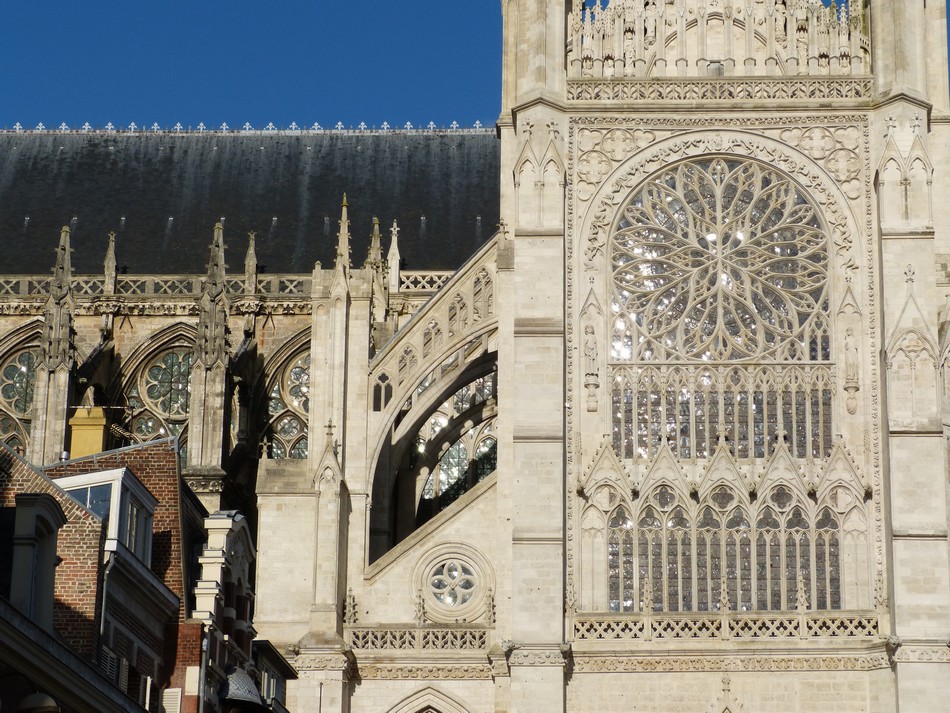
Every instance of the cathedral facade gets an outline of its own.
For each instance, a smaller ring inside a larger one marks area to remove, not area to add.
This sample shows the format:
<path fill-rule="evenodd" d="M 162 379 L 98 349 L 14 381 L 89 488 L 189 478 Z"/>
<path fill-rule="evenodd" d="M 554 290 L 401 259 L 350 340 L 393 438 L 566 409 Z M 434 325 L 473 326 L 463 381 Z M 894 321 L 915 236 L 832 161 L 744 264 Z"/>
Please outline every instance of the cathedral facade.
<path fill-rule="evenodd" d="M 209 510 L 243 508 L 257 536 L 254 628 L 284 652 L 300 678 L 290 683 L 286 706 L 294 712 L 709 711 L 886 713 L 941 710 L 950 696 L 949 411 L 950 206 L 943 203 L 950 125 L 945 2 L 866 0 L 826 6 L 817 0 L 504 0 L 502 111 L 494 135 L 461 131 L 429 136 L 356 137 L 361 149 L 386 158 L 371 180 L 427 150 L 433 165 L 456 165 L 460 183 L 407 173 L 391 193 L 415 183 L 445 199 L 421 216 L 400 204 L 352 229 L 353 208 L 338 196 L 322 261 L 297 269 L 307 246 L 290 241 L 263 271 L 259 248 L 289 212 L 307 235 L 322 229 L 305 188 L 283 193 L 291 207 L 253 226 L 240 270 L 227 267 L 234 217 L 177 242 L 168 216 L 158 262 L 200 240 L 207 269 L 166 274 L 121 268 L 122 239 L 100 235 L 104 269 L 73 270 L 82 218 L 60 230 L 53 274 L 0 277 L 0 438 L 39 465 L 150 439 L 178 436 L 182 476 Z M 168 151 L 256 171 L 265 152 L 294 153 L 296 171 L 333 161 L 323 137 L 232 135 L 77 138 L 73 155 L 101 151 L 138 156 L 145 204 Z M 259 195 L 228 190 L 229 211 L 247 215 L 285 179 L 272 165 L 262 175 Z M 56 154 L 59 137 L 7 137 L 7 156 Z M 409 232 L 421 270 L 405 268 Z M 469 207 L 467 199 L 487 185 L 494 197 Z"/>

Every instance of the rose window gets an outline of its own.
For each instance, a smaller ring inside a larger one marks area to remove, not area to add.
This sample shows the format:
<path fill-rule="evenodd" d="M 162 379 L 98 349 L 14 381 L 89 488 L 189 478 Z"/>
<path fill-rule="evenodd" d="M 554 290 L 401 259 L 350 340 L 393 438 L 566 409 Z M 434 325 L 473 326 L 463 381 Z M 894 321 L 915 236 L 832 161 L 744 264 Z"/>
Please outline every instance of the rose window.
<path fill-rule="evenodd" d="M 447 607 L 457 607 L 467 604 L 472 598 L 476 591 L 477 581 L 476 575 L 468 565 L 456 559 L 450 559 L 439 564 L 432 570 L 429 579 L 430 595 L 438 602 Z"/>
<path fill-rule="evenodd" d="M 721 440 L 739 460 L 768 458 L 782 440 L 794 458 L 822 458 L 831 451 L 833 378 L 831 355 L 828 279 L 830 263 L 827 232 L 816 204 L 793 179 L 771 166 L 742 157 L 689 159 L 659 171 L 638 187 L 621 211 L 611 240 L 610 257 L 613 276 L 611 361 L 614 448 L 627 459 L 651 458 L 664 443 L 681 459 L 709 458 Z"/>
<path fill-rule="evenodd" d="M 644 183 L 624 208 L 613 241 L 611 256 L 615 287 L 613 308 L 615 320 L 612 356 L 615 361 L 664 361 L 673 357 L 707 361 L 731 361 L 758 358 L 819 361 L 828 359 L 826 287 L 828 266 L 827 238 L 816 207 L 790 178 L 769 166 L 748 160 L 717 158 L 687 161 L 665 170 Z"/>

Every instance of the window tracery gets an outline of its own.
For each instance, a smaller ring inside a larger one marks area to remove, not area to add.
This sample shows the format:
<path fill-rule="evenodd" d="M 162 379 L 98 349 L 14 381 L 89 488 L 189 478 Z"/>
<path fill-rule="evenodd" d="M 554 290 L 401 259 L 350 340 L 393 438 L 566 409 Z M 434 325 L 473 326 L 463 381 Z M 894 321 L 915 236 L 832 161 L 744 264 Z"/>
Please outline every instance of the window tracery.
<path fill-rule="evenodd" d="M 840 610 L 844 605 L 844 562 L 841 539 L 842 519 L 828 504 L 815 505 L 782 484 L 771 488 L 764 498 L 752 502 L 731 487 L 722 483 L 697 504 L 670 485 L 661 484 L 636 503 L 615 495 L 592 507 L 609 506 L 606 543 L 606 602 L 599 604 L 611 612 L 678 611 L 774 611 L 796 609 L 802 588 L 809 609 Z"/>
<path fill-rule="evenodd" d="M 37 363 L 39 356 L 38 347 L 28 347 L 9 356 L 0 367 L 0 440 L 19 452 L 23 452 L 27 446 L 32 422 L 32 411 Z"/>
<path fill-rule="evenodd" d="M 709 157 L 686 160 L 654 175 L 637 190 L 624 207 L 610 246 L 613 276 L 611 361 L 613 374 L 612 405 L 615 449 L 627 459 L 647 459 L 656 454 L 661 443 L 667 440 L 680 459 L 708 459 L 722 436 L 736 458 L 769 458 L 778 439 L 787 440 L 794 458 L 827 457 L 831 447 L 833 382 L 828 287 L 828 237 L 818 209 L 805 191 L 783 172 L 750 159 Z"/>
<path fill-rule="evenodd" d="M 264 445 L 268 456 L 276 460 L 289 459 L 297 460 L 306 459 L 309 453 L 308 426 L 311 357 L 309 352 L 293 357 L 273 380 L 268 391 L 267 424 L 264 430 Z"/>
<path fill-rule="evenodd" d="M 581 520 L 581 607 L 618 613 L 669 612 L 832 610 L 869 606 L 867 518 L 855 473 L 831 475 L 835 375 L 832 336 L 829 235 L 823 216 L 807 191 L 779 169 L 742 156 L 705 156 L 664 167 L 638 187 L 623 206 L 610 239 L 611 297 L 608 372 L 611 378 L 612 460 L 602 460 L 580 485 L 585 499 Z M 808 467 L 839 481 L 837 485 L 820 487 L 809 497 L 795 469 Z M 746 476 L 758 481 L 759 495 L 750 494 Z"/>
<path fill-rule="evenodd" d="M 416 437 L 416 457 L 423 469 L 426 456 L 438 449 L 438 459 L 431 468 L 422 486 L 417 513 L 417 524 L 421 524 L 452 503 L 468 490 L 496 470 L 497 444 L 495 436 L 495 419 L 492 415 L 471 425 L 475 409 L 482 407 L 495 398 L 497 385 L 496 376 L 493 372 L 461 387 L 432 413 Z"/>
<path fill-rule="evenodd" d="M 182 452 L 184 453 L 190 402 L 190 384 L 193 353 L 189 347 L 181 346 L 163 352 L 145 364 L 126 388 L 125 401 L 130 412 L 130 429 L 135 439 L 145 441 L 172 436 L 178 437 L 182 442 Z"/>

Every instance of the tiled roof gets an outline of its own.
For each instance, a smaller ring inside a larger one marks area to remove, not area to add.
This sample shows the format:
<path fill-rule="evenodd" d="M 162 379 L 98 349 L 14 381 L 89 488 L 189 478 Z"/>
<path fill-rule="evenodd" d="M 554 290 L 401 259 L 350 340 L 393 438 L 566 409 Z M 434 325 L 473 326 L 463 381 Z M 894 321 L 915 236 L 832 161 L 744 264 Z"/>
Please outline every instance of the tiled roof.
<path fill-rule="evenodd" d="M 257 232 L 256 252 L 262 269 L 269 273 L 312 271 L 315 261 L 332 266 L 342 194 L 348 194 L 354 265 L 365 259 L 373 215 L 380 218 L 388 244 L 388 226 L 398 220 L 400 251 L 407 269 L 451 269 L 459 266 L 495 232 L 499 217 L 499 145 L 493 133 L 485 130 L 438 131 L 195 133 L 11 132 L 0 134 L 0 274 L 47 274 L 51 269 L 61 226 L 72 224 L 73 267 L 75 274 L 100 274 L 109 232 L 115 230 L 117 262 L 127 273 L 182 274 L 204 272 L 214 223 L 224 217 L 229 273 L 242 273 L 248 230 Z"/>

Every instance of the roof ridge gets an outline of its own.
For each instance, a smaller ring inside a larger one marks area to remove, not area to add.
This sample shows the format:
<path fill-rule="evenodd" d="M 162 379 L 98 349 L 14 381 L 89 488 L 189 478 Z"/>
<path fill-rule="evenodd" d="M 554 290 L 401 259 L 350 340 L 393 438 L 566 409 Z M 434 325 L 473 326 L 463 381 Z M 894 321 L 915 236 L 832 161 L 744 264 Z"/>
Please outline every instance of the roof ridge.
<path fill-rule="evenodd" d="M 83 134 L 94 133 L 143 135 L 158 134 L 272 135 L 292 135 L 338 133 L 367 134 L 412 133 L 494 133 L 494 127 L 486 127 L 478 120 L 470 127 L 463 127 L 456 120 L 447 126 L 439 126 L 430 121 L 425 125 L 414 126 L 410 121 L 401 126 L 392 125 L 384 121 L 379 127 L 361 122 L 355 126 L 347 126 L 340 122 L 331 127 L 324 127 L 316 122 L 310 126 L 298 126 L 295 121 L 286 127 L 277 127 L 272 121 L 259 129 L 246 122 L 242 127 L 232 128 L 226 122 L 217 127 L 210 127 L 201 122 L 194 126 L 184 126 L 179 122 L 170 128 L 159 126 L 157 122 L 148 127 L 140 126 L 133 122 L 126 127 L 117 127 L 110 122 L 102 127 L 94 127 L 87 122 L 77 128 L 71 128 L 64 122 L 57 127 L 47 127 L 42 121 L 32 128 L 23 126 L 19 121 L 9 128 L 0 128 L 0 133 L 24 134 Z"/>

